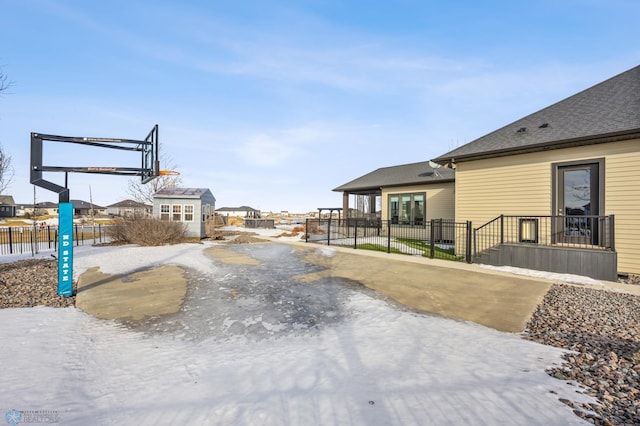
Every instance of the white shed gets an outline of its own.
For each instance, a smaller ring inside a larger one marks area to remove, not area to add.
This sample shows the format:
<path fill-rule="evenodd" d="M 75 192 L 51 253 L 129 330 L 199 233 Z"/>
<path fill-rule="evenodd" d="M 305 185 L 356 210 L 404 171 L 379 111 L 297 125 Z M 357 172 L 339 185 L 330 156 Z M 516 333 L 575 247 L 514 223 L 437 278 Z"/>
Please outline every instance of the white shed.
<path fill-rule="evenodd" d="M 183 222 L 187 228 L 187 236 L 203 238 L 206 236 L 205 225 L 208 218 L 214 215 L 215 211 L 215 198 L 209 189 L 205 188 L 166 188 L 160 190 L 153 195 L 153 218 L 159 218 L 162 220 Z"/>

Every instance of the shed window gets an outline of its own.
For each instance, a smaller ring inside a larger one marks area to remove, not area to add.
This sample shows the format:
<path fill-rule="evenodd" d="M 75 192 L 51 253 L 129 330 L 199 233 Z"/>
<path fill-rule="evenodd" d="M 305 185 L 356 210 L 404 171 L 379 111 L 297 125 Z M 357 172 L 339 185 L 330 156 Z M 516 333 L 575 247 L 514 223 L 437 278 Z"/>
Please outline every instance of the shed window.
<path fill-rule="evenodd" d="M 174 204 L 173 206 L 172 204 L 172 221 L 181 221 L 182 217 L 182 206 L 178 204 Z"/>
<path fill-rule="evenodd" d="M 192 222 L 194 219 L 194 205 L 190 204 L 186 204 L 188 205 L 184 205 L 184 221 L 187 222 Z"/>
<path fill-rule="evenodd" d="M 161 204 L 160 207 L 160 219 L 164 221 L 169 221 L 170 219 L 170 208 L 169 204 Z"/>

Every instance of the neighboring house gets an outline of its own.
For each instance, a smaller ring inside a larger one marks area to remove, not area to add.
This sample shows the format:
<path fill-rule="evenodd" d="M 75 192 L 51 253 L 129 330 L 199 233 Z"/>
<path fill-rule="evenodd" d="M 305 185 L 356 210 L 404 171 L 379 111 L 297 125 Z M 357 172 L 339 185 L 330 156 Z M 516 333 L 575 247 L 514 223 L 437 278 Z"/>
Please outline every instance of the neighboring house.
<path fill-rule="evenodd" d="M 547 239 L 548 246 L 562 247 L 551 255 L 578 271 L 589 269 L 593 260 L 587 257 L 563 260 L 573 245 L 592 245 L 602 253 L 615 246 L 618 273 L 640 273 L 640 67 L 636 67 L 521 119 L 434 159 L 438 163 L 456 168 L 455 197 L 455 216 L 457 221 L 471 220 L 475 229 L 503 214 L 519 216 L 520 238 L 531 242 Z M 541 228 L 546 220 L 552 235 L 545 237 Z M 611 226 L 609 215 L 615 215 L 615 228 Z M 600 237 L 605 234 L 608 242 L 603 244 Z M 571 264 L 580 261 L 584 264 Z"/>
<path fill-rule="evenodd" d="M 58 216 L 58 203 L 50 202 L 41 202 L 34 204 L 25 204 L 17 205 L 17 216 L 34 216 Z M 74 212 L 74 216 L 94 216 L 106 214 L 106 208 L 95 204 L 92 204 L 82 200 L 70 200 L 73 206 Z"/>
<path fill-rule="evenodd" d="M 17 207 L 12 196 L 6 195 L 0 195 L 0 217 L 15 217 L 16 215 Z"/>
<path fill-rule="evenodd" d="M 25 216 L 27 215 L 32 216 L 35 214 L 37 216 L 58 216 L 58 204 L 51 202 L 41 202 L 34 205 L 32 204 L 23 204 L 17 205 L 17 209 L 16 216 Z"/>
<path fill-rule="evenodd" d="M 208 219 L 215 214 L 215 198 L 209 189 L 203 188 L 166 188 L 156 192 L 153 196 L 154 201 L 153 208 L 153 217 L 168 221 L 176 221 L 184 223 L 187 228 L 187 236 L 193 237 L 204 238 L 206 234 L 205 224 Z"/>
<path fill-rule="evenodd" d="M 106 208 L 98 205 L 81 200 L 70 200 L 70 202 L 73 206 L 74 216 L 94 216 L 106 213 Z"/>
<path fill-rule="evenodd" d="M 392 224 L 411 225 L 421 226 L 431 219 L 453 219 L 455 215 L 454 198 L 454 170 L 438 166 L 427 161 L 423 162 L 380 168 L 338 187 L 332 190 L 343 193 L 343 213 L 348 222 L 353 219 L 360 219 L 374 223 L 380 220 L 390 220 Z"/>
<path fill-rule="evenodd" d="M 222 216 L 233 216 L 245 218 L 251 218 L 256 219 L 261 217 L 261 212 L 258 210 L 251 207 L 245 206 L 238 207 L 223 207 L 216 209 L 216 213 Z"/>
<path fill-rule="evenodd" d="M 153 206 L 138 202 L 133 200 L 127 199 L 108 206 L 106 207 L 106 211 L 108 215 L 114 216 L 125 217 L 147 217 L 152 216 Z"/>

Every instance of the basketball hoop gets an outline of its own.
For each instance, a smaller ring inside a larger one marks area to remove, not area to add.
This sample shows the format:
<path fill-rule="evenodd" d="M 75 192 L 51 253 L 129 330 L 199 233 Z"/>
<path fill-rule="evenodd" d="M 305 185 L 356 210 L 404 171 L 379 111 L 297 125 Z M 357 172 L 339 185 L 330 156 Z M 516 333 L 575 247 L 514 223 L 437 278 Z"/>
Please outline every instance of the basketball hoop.
<path fill-rule="evenodd" d="M 170 170 L 159 170 L 159 176 L 171 176 L 180 175 L 180 173 L 176 171 Z"/>

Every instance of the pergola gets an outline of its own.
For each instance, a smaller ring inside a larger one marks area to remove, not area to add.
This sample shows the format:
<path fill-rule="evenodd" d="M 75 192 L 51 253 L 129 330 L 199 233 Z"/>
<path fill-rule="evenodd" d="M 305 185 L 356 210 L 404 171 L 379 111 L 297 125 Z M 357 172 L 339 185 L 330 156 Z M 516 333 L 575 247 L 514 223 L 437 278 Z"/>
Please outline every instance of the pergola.
<path fill-rule="evenodd" d="M 334 211 L 337 211 L 338 213 L 338 219 L 340 222 L 343 209 L 344 208 L 338 207 L 330 207 L 326 208 L 318 208 L 319 215 L 318 216 L 320 219 L 323 211 L 328 211 L 330 216 L 332 216 Z"/>

